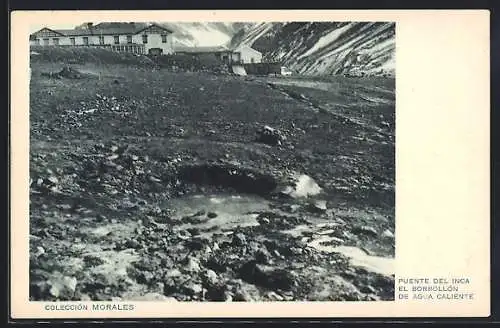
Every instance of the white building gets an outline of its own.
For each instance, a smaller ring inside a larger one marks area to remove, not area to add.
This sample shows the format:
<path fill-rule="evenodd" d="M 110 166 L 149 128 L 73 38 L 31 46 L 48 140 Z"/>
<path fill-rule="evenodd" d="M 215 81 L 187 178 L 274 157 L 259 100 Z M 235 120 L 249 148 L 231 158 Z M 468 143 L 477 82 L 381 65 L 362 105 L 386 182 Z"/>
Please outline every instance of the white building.
<path fill-rule="evenodd" d="M 262 61 L 262 53 L 254 49 L 247 45 L 240 45 L 240 46 L 232 50 L 233 54 L 233 58 L 242 63 L 261 63 Z"/>
<path fill-rule="evenodd" d="M 97 47 L 108 48 L 117 51 L 145 54 L 173 54 L 172 31 L 158 24 L 153 24 L 146 26 L 142 24 L 128 23 L 102 23 L 95 25 L 91 23 L 87 23 L 85 28 L 78 28 L 67 30 L 59 30 L 44 28 L 30 35 L 30 45 L 49 46 Z"/>

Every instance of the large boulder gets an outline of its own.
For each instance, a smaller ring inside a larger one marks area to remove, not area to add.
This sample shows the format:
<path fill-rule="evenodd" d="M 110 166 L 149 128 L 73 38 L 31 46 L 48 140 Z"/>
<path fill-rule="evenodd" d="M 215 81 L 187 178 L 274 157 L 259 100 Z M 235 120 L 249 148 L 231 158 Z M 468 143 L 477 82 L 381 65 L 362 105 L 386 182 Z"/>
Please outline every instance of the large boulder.
<path fill-rule="evenodd" d="M 259 129 L 257 133 L 257 137 L 256 141 L 262 143 L 267 144 L 273 146 L 278 145 L 282 145 L 286 138 L 282 132 L 276 129 L 266 125 Z"/>
<path fill-rule="evenodd" d="M 289 271 L 275 268 L 267 265 L 258 264 L 257 261 L 251 261 L 246 263 L 240 268 L 239 272 L 241 279 L 255 285 L 271 289 L 288 290 L 292 289 L 296 282 L 295 281 L 293 275 Z"/>

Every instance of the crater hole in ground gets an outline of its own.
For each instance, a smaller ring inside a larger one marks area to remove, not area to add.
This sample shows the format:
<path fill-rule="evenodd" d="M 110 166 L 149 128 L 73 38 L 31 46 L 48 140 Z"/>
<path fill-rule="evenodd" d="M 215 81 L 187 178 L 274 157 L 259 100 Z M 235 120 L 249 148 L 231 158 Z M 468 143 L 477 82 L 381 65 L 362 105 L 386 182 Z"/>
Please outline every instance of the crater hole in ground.
<path fill-rule="evenodd" d="M 214 186 L 221 188 L 226 188 L 238 193 L 255 194 L 262 196 L 266 196 L 275 190 L 278 185 L 277 181 L 269 175 L 263 174 L 254 170 L 235 167 L 225 165 L 205 164 L 199 165 L 191 165 L 182 167 L 179 172 L 179 179 L 185 182 L 192 183 L 197 185 Z"/>

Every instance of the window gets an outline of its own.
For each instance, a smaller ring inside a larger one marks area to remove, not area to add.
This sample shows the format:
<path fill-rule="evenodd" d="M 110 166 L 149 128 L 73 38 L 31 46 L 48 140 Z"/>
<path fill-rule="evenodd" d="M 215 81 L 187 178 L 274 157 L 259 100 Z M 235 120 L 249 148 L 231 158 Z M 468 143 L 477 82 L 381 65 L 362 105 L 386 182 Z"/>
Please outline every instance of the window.
<path fill-rule="evenodd" d="M 114 36 L 114 44 L 119 44 L 119 36 Z"/>
<path fill-rule="evenodd" d="M 44 45 L 49 45 L 49 38 L 44 38 L 43 41 Z"/>
<path fill-rule="evenodd" d="M 89 45 L 89 41 L 88 37 L 83 37 L 83 41 L 84 45 Z"/>
<path fill-rule="evenodd" d="M 166 34 L 162 34 L 161 36 L 162 40 L 162 43 L 167 43 L 167 35 Z"/>
<path fill-rule="evenodd" d="M 127 42 L 128 44 L 132 44 L 132 36 L 131 35 L 127 35 Z"/>
<path fill-rule="evenodd" d="M 254 63 L 255 61 L 253 57 L 251 59 L 251 63 Z"/>
<path fill-rule="evenodd" d="M 53 41 L 54 45 L 59 45 L 59 39 L 57 38 L 53 38 Z"/>
<path fill-rule="evenodd" d="M 71 45 L 75 46 L 74 45 L 76 44 L 75 39 L 73 36 L 71 39 L 70 37 L 70 41 Z"/>
<path fill-rule="evenodd" d="M 100 45 L 104 45 L 104 36 L 100 35 L 102 36 L 99 36 L 99 41 Z"/>
<path fill-rule="evenodd" d="M 41 41 L 40 43 L 40 39 L 36 39 L 35 42 L 36 45 L 40 45 Z"/>
<path fill-rule="evenodd" d="M 143 36 L 142 34 L 142 40 L 144 44 L 148 43 L 148 35 L 144 34 Z"/>

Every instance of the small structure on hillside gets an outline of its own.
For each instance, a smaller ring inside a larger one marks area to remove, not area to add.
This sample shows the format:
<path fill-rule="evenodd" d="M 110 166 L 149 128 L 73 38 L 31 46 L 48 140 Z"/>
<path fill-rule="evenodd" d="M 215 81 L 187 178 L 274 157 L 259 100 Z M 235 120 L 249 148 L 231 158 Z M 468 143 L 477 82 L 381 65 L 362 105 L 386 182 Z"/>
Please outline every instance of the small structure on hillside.
<path fill-rule="evenodd" d="M 195 56 L 212 56 L 218 60 L 228 65 L 250 63 L 260 63 L 262 60 L 262 53 L 246 45 L 242 45 L 232 48 L 222 45 L 221 46 L 209 47 L 197 47 L 175 46 L 173 51 L 177 54 L 183 54 Z"/>

